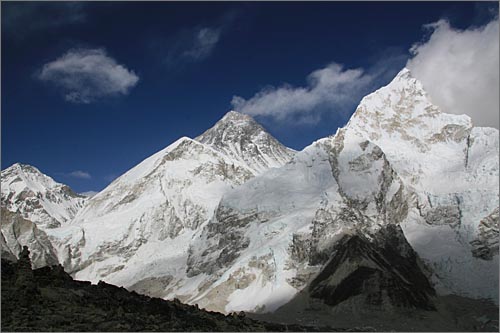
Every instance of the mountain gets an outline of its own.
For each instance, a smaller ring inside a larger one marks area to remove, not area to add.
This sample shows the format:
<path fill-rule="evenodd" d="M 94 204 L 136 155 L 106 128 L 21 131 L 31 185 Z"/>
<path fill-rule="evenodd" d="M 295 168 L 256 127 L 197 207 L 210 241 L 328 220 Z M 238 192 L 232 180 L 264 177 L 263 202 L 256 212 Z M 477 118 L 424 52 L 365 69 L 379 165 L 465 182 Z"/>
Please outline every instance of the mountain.
<path fill-rule="evenodd" d="M 36 224 L 42 229 L 55 228 L 65 224 L 72 220 L 76 214 L 83 206 L 85 202 L 85 197 L 76 193 L 66 185 L 55 182 L 52 178 L 42 173 L 35 167 L 28 165 L 17 163 L 10 167 L 1 171 L 1 205 L 10 211 L 18 213 L 24 218 Z"/>
<path fill-rule="evenodd" d="M 77 279 L 112 283 L 146 295 L 168 299 L 177 298 L 184 302 L 219 312 L 292 313 L 297 309 L 311 316 L 318 304 L 324 313 L 365 313 L 376 304 L 381 312 L 374 322 L 391 318 L 405 321 L 409 314 L 433 317 L 433 325 L 447 329 L 477 324 L 477 320 L 469 316 L 464 325 L 455 321 L 468 305 L 487 310 L 498 305 L 499 142 L 497 129 L 474 127 L 469 117 L 445 113 L 433 104 L 422 85 L 404 68 L 388 85 L 363 98 L 347 125 L 331 136 L 318 140 L 299 152 L 284 147 L 249 116 L 230 111 L 211 128 L 194 139 L 184 137 L 143 161 L 87 201 L 70 222 L 45 231 L 61 264 Z"/>
<path fill-rule="evenodd" d="M 347 131 L 352 131 L 381 147 L 390 163 L 412 193 L 412 199 L 409 203 L 410 212 L 402 224 L 405 235 L 412 246 L 432 268 L 434 281 L 439 292 L 446 294 L 453 293 L 466 296 L 491 298 L 498 303 L 498 224 L 499 188 L 499 132 L 493 128 L 474 127 L 469 116 L 448 114 L 432 104 L 421 83 L 413 77 L 408 70 L 404 68 L 391 83 L 363 99 L 346 127 Z M 481 252 L 487 252 L 488 256 L 480 256 Z"/>
<path fill-rule="evenodd" d="M 177 275 L 184 278 L 189 245 L 212 215 L 223 193 L 272 167 L 280 166 L 289 161 L 295 152 L 283 146 L 251 118 L 236 112 L 229 112 L 210 129 L 196 139 L 182 138 L 142 162 L 111 183 L 107 188 L 90 198 L 84 208 L 76 215 L 71 224 L 62 228 L 50 230 L 49 234 L 66 269 L 79 279 L 95 281 L 102 279 L 108 282 L 137 289 L 144 288 L 151 290 L 159 289 L 163 292 Z"/>
<path fill-rule="evenodd" d="M 447 114 L 432 104 L 421 84 L 405 68 L 389 84 L 364 98 L 349 122 L 333 136 L 319 140 L 295 155 L 291 162 L 278 169 L 273 169 L 224 194 L 212 219 L 204 227 L 199 239 L 190 245 L 187 271 L 189 279 L 169 295 L 188 294 L 187 301 L 216 311 L 273 311 L 289 301 L 321 272 L 334 255 L 339 241 L 349 235 L 357 235 L 363 239 L 376 239 L 380 229 L 395 224 L 401 225 L 404 237 L 422 261 L 420 273 L 430 281 L 439 295 L 452 294 L 476 298 L 488 298 L 498 303 L 498 130 L 473 127 L 468 116 Z"/>
<path fill-rule="evenodd" d="M 205 278 L 189 301 L 217 311 L 273 311 L 288 301 L 314 277 L 329 260 L 336 243 L 345 235 L 361 233 L 367 235 L 375 233 L 384 225 L 398 223 L 407 213 L 407 190 L 379 147 L 350 132 L 340 130 L 336 136 L 319 140 L 296 155 L 291 162 L 280 168 L 271 170 L 226 193 L 222 199 L 213 218 L 204 228 L 200 239 L 192 244 L 188 261 L 188 276 Z"/>
<path fill-rule="evenodd" d="M 31 251 L 34 268 L 58 264 L 58 257 L 51 241 L 45 231 L 58 228 L 68 223 L 84 205 L 86 201 L 85 197 L 76 193 L 66 185 L 56 182 L 33 166 L 17 163 L 1 172 L 1 214 L 2 218 L 1 225 L 2 257 L 16 260 L 18 254 L 23 246 L 28 246 Z"/>

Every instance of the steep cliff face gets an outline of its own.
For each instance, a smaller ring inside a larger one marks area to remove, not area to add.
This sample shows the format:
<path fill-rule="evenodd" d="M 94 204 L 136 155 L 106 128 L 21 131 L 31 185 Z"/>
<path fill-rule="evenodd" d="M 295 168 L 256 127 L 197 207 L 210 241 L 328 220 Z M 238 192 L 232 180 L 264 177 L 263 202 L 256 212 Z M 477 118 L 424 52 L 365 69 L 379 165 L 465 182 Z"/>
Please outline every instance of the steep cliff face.
<path fill-rule="evenodd" d="M 44 231 L 37 227 L 35 223 L 25 219 L 18 213 L 13 213 L 2 207 L 1 208 L 1 224 L 2 258 L 14 261 L 15 262 L 24 245 L 31 249 L 33 268 L 37 268 L 45 266 L 50 266 L 58 264 L 57 255 L 49 239 Z"/>
<path fill-rule="evenodd" d="M 360 234 L 345 236 L 337 243 L 333 251 L 333 256 L 308 287 L 311 297 L 323 300 L 326 304 L 354 310 L 368 307 L 372 307 L 378 311 L 396 308 L 404 308 L 430 310 L 436 310 L 432 300 L 435 295 L 435 291 L 421 269 L 418 256 L 407 242 L 400 227 L 392 224 L 378 231 L 371 240 Z"/>

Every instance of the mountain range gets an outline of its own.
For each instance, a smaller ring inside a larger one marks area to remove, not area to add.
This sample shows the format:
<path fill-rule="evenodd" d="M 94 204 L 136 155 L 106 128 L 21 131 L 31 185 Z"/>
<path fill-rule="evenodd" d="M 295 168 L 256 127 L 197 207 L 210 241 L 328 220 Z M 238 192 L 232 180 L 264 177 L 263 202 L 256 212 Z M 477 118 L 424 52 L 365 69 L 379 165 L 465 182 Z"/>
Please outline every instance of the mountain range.
<path fill-rule="evenodd" d="M 2 257 L 14 259 L 24 244 L 30 248 L 32 264 L 36 268 L 59 263 L 77 280 L 104 281 L 147 295 L 167 299 L 177 298 L 186 303 L 221 312 L 276 313 L 299 298 L 321 303 L 340 311 L 369 308 L 433 311 L 439 308 L 439 298 L 447 295 L 488 300 L 498 307 L 499 135 L 495 128 L 474 127 L 469 116 L 446 113 L 433 104 L 421 83 L 404 68 L 389 84 L 363 98 L 347 125 L 331 136 L 320 139 L 298 152 L 283 146 L 250 116 L 231 111 L 211 128 L 194 139 L 183 137 L 140 163 L 91 198 L 80 195 L 31 166 L 16 164 L 1 172 L 2 229 Z"/>

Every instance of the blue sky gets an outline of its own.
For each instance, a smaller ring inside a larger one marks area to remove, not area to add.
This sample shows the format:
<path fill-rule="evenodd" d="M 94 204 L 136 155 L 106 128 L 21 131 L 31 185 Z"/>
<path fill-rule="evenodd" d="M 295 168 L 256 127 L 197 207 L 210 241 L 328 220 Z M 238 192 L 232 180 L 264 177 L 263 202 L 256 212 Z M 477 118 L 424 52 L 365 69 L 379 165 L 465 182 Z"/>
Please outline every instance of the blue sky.
<path fill-rule="evenodd" d="M 181 136 L 195 137 L 211 126 L 232 108 L 251 114 L 284 144 L 295 149 L 301 149 L 315 140 L 333 133 L 349 119 L 361 97 L 387 83 L 414 55 L 409 51 L 415 43 L 424 43 L 436 29 L 423 26 L 445 19 L 448 25 L 444 29 L 472 29 L 483 26 L 498 16 L 498 3 L 452 2 L 387 2 L 383 3 L 339 2 L 248 2 L 197 3 L 193 2 L 128 2 L 36 3 L 2 2 L 2 82 L 1 169 L 18 162 L 34 165 L 43 172 L 79 191 L 100 190 L 116 177 Z M 284 94 L 288 101 L 276 100 Z M 301 103 L 290 103 L 295 98 Z"/>

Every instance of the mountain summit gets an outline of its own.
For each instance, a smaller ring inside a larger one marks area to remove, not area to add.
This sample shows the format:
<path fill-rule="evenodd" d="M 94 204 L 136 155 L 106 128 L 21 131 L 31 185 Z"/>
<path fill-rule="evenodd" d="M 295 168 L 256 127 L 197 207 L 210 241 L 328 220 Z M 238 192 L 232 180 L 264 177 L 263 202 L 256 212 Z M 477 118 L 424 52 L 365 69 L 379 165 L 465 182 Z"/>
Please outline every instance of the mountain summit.
<path fill-rule="evenodd" d="M 220 152 L 240 162 L 248 167 L 256 173 L 260 173 L 272 167 L 278 167 L 289 161 L 295 152 L 281 144 L 250 116 L 234 111 L 229 111 L 226 115 L 211 128 L 194 139 L 200 142 L 208 145 Z"/>
<path fill-rule="evenodd" d="M 45 228 L 52 228 L 60 226 L 72 220 L 85 201 L 85 197 L 76 193 L 66 185 L 56 182 L 50 177 L 44 174 L 34 167 L 26 164 L 17 163 L 1 172 L 1 204 L 10 211 L 18 213 L 23 217 Z"/>

